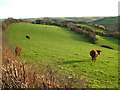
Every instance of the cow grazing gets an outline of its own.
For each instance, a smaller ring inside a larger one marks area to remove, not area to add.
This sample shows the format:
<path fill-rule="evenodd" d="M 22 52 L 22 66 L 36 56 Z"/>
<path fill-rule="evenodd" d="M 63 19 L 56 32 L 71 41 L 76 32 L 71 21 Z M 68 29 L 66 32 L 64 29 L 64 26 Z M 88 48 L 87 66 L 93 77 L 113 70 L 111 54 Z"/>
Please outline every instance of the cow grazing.
<path fill-rule="evenodd" d="M 22 48 L 21 46 L 17 46 L 15 49 L 15 54 L 16 58 L 18 56 L 20 56 Z"/>
<path fill-rule="evenodd" d="M 95 61 L 97 56 L 101 54 L 99 53 L 103 51 L 97 50 L 91 50 L 90 52 L 90 56 L 91 56 L 93 61 Z"/>
<path fill-rule="evenodd" d="M 26 38 L 29 39 L 31 39 L 29 38 L 31 37 L 26 35 Z"/>

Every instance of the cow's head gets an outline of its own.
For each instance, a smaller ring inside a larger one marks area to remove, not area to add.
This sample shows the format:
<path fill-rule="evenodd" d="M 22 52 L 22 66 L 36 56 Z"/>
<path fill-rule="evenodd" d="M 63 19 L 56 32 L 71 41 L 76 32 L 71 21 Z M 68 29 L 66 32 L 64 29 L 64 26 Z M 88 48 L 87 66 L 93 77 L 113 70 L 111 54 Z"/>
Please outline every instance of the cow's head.
<path fill-rule="evenodd" d="M 101 50 L 97 50 L 97 51 L 100 56 L 100 52 L 103 52 Z"/>

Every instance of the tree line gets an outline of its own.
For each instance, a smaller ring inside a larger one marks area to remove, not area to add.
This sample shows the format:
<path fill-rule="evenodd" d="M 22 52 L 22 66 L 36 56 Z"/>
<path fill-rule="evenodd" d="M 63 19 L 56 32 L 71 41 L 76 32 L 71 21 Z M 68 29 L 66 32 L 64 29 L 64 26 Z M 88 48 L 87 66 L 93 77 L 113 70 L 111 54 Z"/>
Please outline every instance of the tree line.
<path fill-rule="evenodd" d="M 23 22 L 21 23 L 25 22 L 21 19 L 7 18 L 9 19 L 5 19 L 2 23 L 2 30 L 6 30 L 6 29 L 10 24 L 19 23 Z"/>
<path fill-rule="evenodd" d="M 45 18 L 37 20 L 34 22 L 32 23 L 36 24 L 51 25 L 53 25 L 63 27 L 69 28 L 70 30 L 74 31 L 79 34 L 86 36 L 88 39 L 89 37 L 90 42 L 94 43 L 95 45 L 97 40 L 96 37 L 96 35 L 104 36 L 109 37 L 113 37 L 119 39 L 120 39 L 120 32 L 114 32 L 106 33 L 102 31 L 95 30 L 86 26 L 77 25 L 75 25 L 79 23 L 80 24 L 86 24 L 91 25 L 96 28 L 100 29 L 105 30 L 107 31 L 107 27 L 105 26 L 100 25 L 87 22 L 83 21 L 68 21 L 66 20 L 64 21 L 56 19 L 53 19 L 45 17 Z"/>

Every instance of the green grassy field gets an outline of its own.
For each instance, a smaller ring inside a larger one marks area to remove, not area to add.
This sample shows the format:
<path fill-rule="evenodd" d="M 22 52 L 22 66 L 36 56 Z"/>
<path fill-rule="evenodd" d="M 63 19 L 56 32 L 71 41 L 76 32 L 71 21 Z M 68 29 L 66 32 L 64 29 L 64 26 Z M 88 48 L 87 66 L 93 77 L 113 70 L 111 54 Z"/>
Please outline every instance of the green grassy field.
<path fill-rule="evenodd" d="M 6 32 L 9 42 L 14 49 L 17 45 L 21 45 L 22 47 L 22 53 L 20 57 L 21 59 L 22 60 L 29 63 L 30 62 L 40 65 L 41 63 L 53 65 L 56 69 L 57 67 L 58 66 L 53 64 L 56 63 L 60 66 L 64 68 L 64 71 L 61 71 L 61 73 L 70 72 L 68 73 L 77 76 L 75 77 L 80 77 L 82 74 L 82 76 L 87 78 L 88 81 L 87 82 L 91 83 L 92 87 L 95 88 L 107 88 L 105 87 L 112 88 L 117 88 L 118 86 L 118 51 L 100 47 L 97 45 L 91 44 L 84 36 L 80 35 L 68 30 L 67 28 L 63 28 L 55 26 L 49 25 L 44 25 L 26 24 L 12 24 L 8 29 Z M 98 49 L 102 50 L 102 51 L 101 55 L 97 57 L 97 61 L 96 62 L 92 62 L 89 53 L 91 49 Z M 115 39 L 109 39 L 109 41 L 105 38 L 98 36 L 99 39 L 100 37 L 99 43 L 109 43 L 114 42 L 114 47 L 117 47 L 116 41 L 113 40 Z M 25 36 L 28 35 L 32 38 L 30 40 L 26 39 Z"/>
<path fill-rule="evenodd" d="M 118 32 L 118 23 L 119 17 L 117 16 L 115 17 L 104 17 L 103 19 L 99 20 L 93 21 L 93 23 L 103 25 L 105 25 L 109 33 L 110 32 Z"/>
<path fill-rule="evenodd" d="M 100 45 L 106 45 L 111 47 L 117 50 L 118 50 L 119 46 L 118 39 L 117 39 L 110 37 L 106 37 L 97 35 L 96 38 L 97 36 L 98 42 L 97 40 L 99 46 Z"/>

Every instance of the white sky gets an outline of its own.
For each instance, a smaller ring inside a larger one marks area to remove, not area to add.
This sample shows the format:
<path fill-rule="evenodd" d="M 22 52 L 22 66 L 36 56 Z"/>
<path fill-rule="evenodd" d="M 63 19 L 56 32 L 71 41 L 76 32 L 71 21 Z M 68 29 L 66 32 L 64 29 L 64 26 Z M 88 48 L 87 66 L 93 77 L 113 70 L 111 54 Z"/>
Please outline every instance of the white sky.
<path fill-rule="evenodd" d="M 49 17 L 74 17 L 91 16 L 118 16 L 118 1 L 120 0 L 0 0 L 0 18 L 6 18 L 10 17 L 17 18 L 26 18 Z"/>

